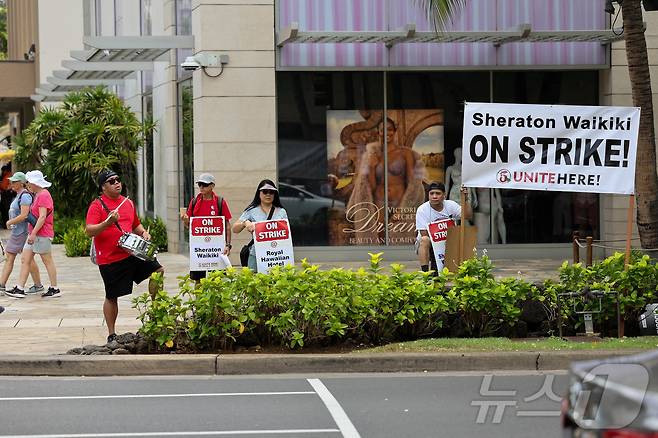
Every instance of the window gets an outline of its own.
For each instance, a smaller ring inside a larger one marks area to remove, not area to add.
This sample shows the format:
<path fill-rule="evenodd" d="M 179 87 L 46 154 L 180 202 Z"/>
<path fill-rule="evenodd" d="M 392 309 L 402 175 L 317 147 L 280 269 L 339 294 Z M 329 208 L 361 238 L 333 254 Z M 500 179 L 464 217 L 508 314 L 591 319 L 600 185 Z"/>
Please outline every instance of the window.
<path fill-rule="evenodd" d="M 447 198 L 458 202 L 461 183 L 461 153 L 464 101 L 597 105 L 598 76 L 596 71 L 538 72 L 435 72 L 425 71 L 403 72 L 307 72 L 277 71 L 278 163 L 282 202 L 289 213 L 295 245 L 332 246 L 408 245 L 416 241 L 415 210 L 425 199 L 425 190 L 430 181 L 445 182 Z M 598 196 L 573 193 L 478 189 L 471 191 L 473 214 L 471 222 L 478 227 L 478 243 L 558 243 L 569 241 L 573 229 L 598 237 Z"/>

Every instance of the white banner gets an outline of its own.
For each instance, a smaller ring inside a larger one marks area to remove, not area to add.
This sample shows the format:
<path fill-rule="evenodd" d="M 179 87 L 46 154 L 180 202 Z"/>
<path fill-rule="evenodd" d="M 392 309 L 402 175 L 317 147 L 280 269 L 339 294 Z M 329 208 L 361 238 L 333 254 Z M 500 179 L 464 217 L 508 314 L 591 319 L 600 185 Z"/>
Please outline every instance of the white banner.
<path fill-rule="evenodd" d="M 462 175 L 464 186 L 471 187 L 626 194 L 634 193 L 635 168 L 640 109 L 632 107 L 607 107 L 552 105 L 531 105 L 488 103 L 466 103 L 464 114 Z"/>
<path fill-rule="evenodd" d="M 254 245 L 257 263 L 257 269 L 259 273 L 267 273 L 274 266 L 279 266 L 294 265 L 294 254 L 289 222 L 284 219 L 282 220 L 273 220 L 258 222 L 255 223 L 254 237 Z"/>
<path fill-rule="evenodd" d="M 190 258 L 190 271 L 206 271 L 223 269 L 231 265 L 227 257 L 223 255 L 226 240 L 224 216 L 212 216 L 210 217 L 194 217 L 190 218 L 189 236 Z"/>
<path fill-rule="evenodd" d="M 437 272 L 441 272 L 445 264 L 445 257 L 447 234 L 449 228 L 455 226 L 455 223 L 453 219 L 444 219 L 428 224 L 427 230 L 432 243 L 432 247 L 437 265 Z"/>

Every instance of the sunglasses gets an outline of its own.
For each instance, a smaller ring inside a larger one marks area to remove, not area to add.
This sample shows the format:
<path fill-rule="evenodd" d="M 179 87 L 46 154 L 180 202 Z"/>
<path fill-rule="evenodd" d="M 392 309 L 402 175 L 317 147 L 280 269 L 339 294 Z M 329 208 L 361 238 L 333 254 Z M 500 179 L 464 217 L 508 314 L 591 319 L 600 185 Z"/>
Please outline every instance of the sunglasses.
<path fill-rule="evenodd" d="M 121 183 L 121 180 L 118 178 L 111 178 L 107 180 L 106 179 L 106 184 L 107 183 L 111 185 L 118 184 L 116 183 Z"/>
<path fill-rule="evenodd" d="M 266 195 L 273 195 L 277 192 L 275 190 L 265 189 L 260 192 Z"/>
<path fill-rule="evenodd" d="M 198 187 L 205 188 L 205 187 L 209 187 L 211 185 L 210 183 L 198 182 L 197 183 Z"/>

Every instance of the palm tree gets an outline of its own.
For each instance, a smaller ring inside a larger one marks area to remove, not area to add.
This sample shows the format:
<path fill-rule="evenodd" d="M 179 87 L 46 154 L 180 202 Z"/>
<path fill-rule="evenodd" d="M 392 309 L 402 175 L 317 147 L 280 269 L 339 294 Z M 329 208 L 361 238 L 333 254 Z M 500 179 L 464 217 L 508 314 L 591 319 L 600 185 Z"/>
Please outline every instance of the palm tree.
<path fill-rule="evenodd" d="M 635 186 L 637 209 L 637 215 L 636 219 L 642 248 L 658 248 L 658 179 L 656 171 L 656 151 L 651 83 L 641 4 L 641 0 L 624 0 L 621 4 L 622 10 L 627 60 L 632 91 L 633 105 L 641 108 L 637 153 Z"/>
<path fill-rule="evenodd" d="M 637 209 L 636 219 L 642 248 L 658 248 L 658 181 L 656 165 L 656 151 L 651 84 L 641 5 L 641 0 L 625 0 L 621 2 L 626 50 L 634 105 L 641 108 L 636 167 L 635 190 Z M 422 6 L 437 31 L 444 28 L 455 12 L 465 4 L 466 0 L 413 0 Z"/>

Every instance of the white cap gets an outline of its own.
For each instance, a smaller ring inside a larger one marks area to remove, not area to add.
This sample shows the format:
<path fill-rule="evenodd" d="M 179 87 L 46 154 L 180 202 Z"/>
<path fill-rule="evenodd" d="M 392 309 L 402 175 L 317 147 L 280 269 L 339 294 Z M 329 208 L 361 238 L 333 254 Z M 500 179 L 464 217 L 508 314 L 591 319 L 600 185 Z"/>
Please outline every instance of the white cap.
<path fill-rule="evenodd" d="M 277 188 L 268 183 L 266 183 L 266 184 L 261 187 L 260 187 L 259 191 L 266 190 L 271 190 L 278 191 Z"/>
<path fill-rule="evenodd" d="M 214 184 L 215 182 L 215 178 L 212 174 L 206 173 L 202 173 L 196 181 L 197 183 L 200 182 L 207 184 Z"/>
<path fill-rule="evenodd" d="M 34 184 L 42 188 L 47 188 L 52 185 L 50 182 L 46 181 L 44 176 L 40 170 L 34 170 L 26 173 L 26 178 L 28 183 Z"/>

